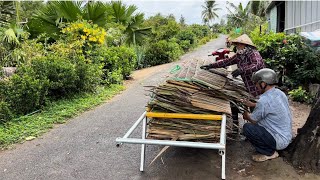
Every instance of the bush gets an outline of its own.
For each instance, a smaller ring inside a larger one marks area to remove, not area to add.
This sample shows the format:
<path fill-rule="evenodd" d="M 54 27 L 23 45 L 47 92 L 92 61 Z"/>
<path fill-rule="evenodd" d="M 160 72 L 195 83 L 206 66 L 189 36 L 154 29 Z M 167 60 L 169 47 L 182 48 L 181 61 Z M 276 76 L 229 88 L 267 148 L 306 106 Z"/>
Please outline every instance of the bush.
<path fill-rule="evenodd" d="M 182 41 L 178 41 L 180 42 L 178 43 L 181 49 L 185 52 L 186 52 L 193 47 L 195 46 L 189 42 L 191 41 L 189 40 L 180 40 Z"/>
<path fill-rule="evenodd" d="M 49 56 L 38 58 L 36 58 L 31 61 L 31 66 L 34 73 L 35 78 L 42 79 L 47 79 L 49 82 L 49 95 L 52 96 L 59 97 L 64 96 L 73 92 L 76 91 L 77 87 L 76 86 L 76 81 L 80 78 L 77 75 L 76 71 L 76 67 L 70 60 L 63 57 L 60 57 L 56 55 L 47 55 Z M 25 72 L 23 73 L 27 73 L 29 72 Z"/>
<path fill-rule="evenodd" d="M 25 63 L 29 63 L 27 62 L 32 58 L 45 56 L 45 45 L 39 42 L 38 41 L 45 35 L 43 35 L 38 38 L 38 39 L 29 40 L 23 41 L 25 42 L 20 43 L 20 47 L 15 49 L 14 50 L 12 54 L 12 66 L 18 66 Z"/>
<path fill-rule="evenodd" d="M 76 60 L 68 59 L 64 57 L 60 57 L 55 54 L 50 54 L 46 57 L 36 58 L 31 60 L 30 65 L 29 64 L 22 66 L 19 70 L 19 74 L 28 74 L 33 77 L 37 79 L 44 80 L 48 80 L 48 94 L 49 96 L 57 98 L 83 91 L 93 91 L 100 83 L 102 73 L 101 68 L 98 64 L 94 64 L 89 62 L 82 56 L 78 56 Z"/>
<path fill-rule="evenodd" d="M 90 54 L 90 58 L 94 59 L 99 60 L 99 62 L 103 64 L 103 72 L 104 74 L 103 79 L 105 84 L 120 83 L 121 83 L 123 79 L 130 75 L 131 71 L 134 70 L 136 63 L 136 55 L 133 49 L 128 47 L 122 46 L 118 47 L 112 47 L 108 48 L 106 47 L 102 47 L 98 49 Z"/>
<path fill-rule="evenodd" d="M 120 46 L 123 42 L 123 35 L 125 30 L 125 26 L 122 25 L 117 23 L 108 23 L 106 28 L 107 30 L 106 39 L 106 43 L 108 47 L 116 46 Z"/>
<path fill-rule="evenodd" d="M 3 70 L 2 66 L 0 66 L 0 81 L 4 76 L 4 68 Z"/>
<path fill-rule="evenodd" d="M 192 31 L 187 29 L 188 30 L 183 30 L 181 31 L 175 36 L 178 41 L 178 43 L 180 46 L 184 51 L 188 51 L 190 48 L 195 47 L 196 43 L 196 36 Z"/>
<path fill-rule="evenodd" d="M 11 111 L 10 110 L 9 106 L 6 102 L 2 101 L 0 101 L 0 124 L 8 121 L 12 119 L 13 117 L 13 115 Z"/>
<path fill-rule="evenodd" d="M 84 20 L 78 20 L 80 21 L 69 23 L 65 26 L 67 27 L 62 28 L 61 32 L 67 35 L 67 37 L 75 41 L 78 40 L 84 40 L 87 45 L 98 44 L 104 44 L 105 42 L 106 33 L 104 29 L 100 27 L 99 28 L 97 24 L 89 23 L 88 21 Z"/>
<path fill-rule="evenodd" d="M 103 72 L 102 69 L 102 64 L 98 63 L 93 63 L 92 64 L 90 60 L 84 58 L 83 56 L 78 56 L 75 64 L 75 68 L 77 77 L 76 80 L 75 85 L 76 83 L 77 92 L 91 92 L 95 91 L 97 87 L 101 84 L 101 80 Z"/>
<path fill-rule="evenodd" d="M 153 66 L 166 63 L 171 62 L 179 58 L 179 57 L 182 53 L 180 46 L 175 42 L 169 42 L 165 40 L 161 40 L 161 41 L 154 43 L 150 44 L 150 45 L 146 51 L 146 61 L 148 65 Z"/>
<path fill-rule="evenodd" d="M 289 91 L 289 93 L 290 97 L 295 101 L 301 102 L 305 102 L 310 103 L 312 102 L 312 98 L 310 94 L 309 93 L 308 94 L 306 90 L 302 89 L 301 85 L 298 89 L 293 89 L 295 90 Z"/>
<path fill-rule="evenodd" d="M 33 40 L 27 41 L 23 44 L 24 49 L 18 49 L 16 50 L 24 61 L 18 68 L 18 73 L 21 75 L 26 74 L 36 79 L 45 80 L 49 80 L 48 88 L 49 96 L 57 98 L 80 91 L 90 91 L 95 90 L 96 87 L 100 82 L 102 72 L 100 62 L 96 63 L 85 57 L 86 52 L 83 51 L 85 42 L 81 40 L 76 40 L 72 41 L 67 38 L 69 41 L 60 40 L 52 44 L 48 45 L 44 48 L 38 41 L 38 43 Z M 35 46 L 38 53 L 32 54 L 32 47 L 29 46 Z M 94 50 L 95 47 L 91 46 L 88 50 Z M 35 55 L 30 57 L 26 55 Z"/>
<path fill-rule="evenodd" d="M 168 23 L 169 24 L 163 25 L 161 26 L 156 29 L 155 28 L 154 34 L 155 32 L 155 39 L 160 40 L 165 40 L 169 39 L 173 37 L 179 32 L 181 27 L 180 26 L 177 22 L 173 20 L 169 20 Z"/>
<path fill-rule="evenodd" d="M 319 62 L 320 54 L 316 52 L 311 48 L 304 43 L 302 37 L 298 35 L 286 35 L 282 33 L 278 33 L 260 34 L 258 29 L 257 29 L 251 33 L 251 37 L 253 41 L 257 46 L 260 53 L 265 60 L 265 62 L 269 68 L 274 69 L 280 76 L 280 83 L 287 86 L 292 87 L 302 85 L 307 85 L 310 83 L 315 83 L 320 81 L 320 66 Z M 264 27 L 263 30 L 264 33 Z"/>
<path fill-rule="evenodd" d="M 161 40 L 167 40 L 175 36 L 181 29 L 181 27 L 179 23 L 175 21 L 175 19 L 169 16 L 167 17 L 165 17 L 159 14 L 156 15 L 151 17 L 149 17 L 149 19 L 144 22 L 144 27 L 152 27 L 153 29 L 153 31 L 150 38 L 149 37 L 149 42 L 151 42 Z"/>
<path fill-rule="evenodd" d="M 205 37 L 201 39 L 200 39 L 199 43 L 200 45 L 205 44 L 210 41 L 210 38 L 209 37 Z"/>
<path fill-rule="evenodd" d="M 44 80 L 36 79 L 28 74 L 24 74 L 20 75 L 15 73 L 5 85 L 4 97 L 4 101 L 7 102 L 12 112 L 16 114 L 25 114 L 38 109 L 45 103 L 45 97 L 48 91 L 48 81 Z"/>
<path fill-rule="evenodd" d="M 202 25 L 194 24 L 190 26 L 189 25 L 189 29 L 196 35 L 196 37 L 200 39 L 208 36 L 211 34 L 210 31 L 209 27 L 205 25 Z"/>
<path fill-rule="evenodd" d="M 145 61 L 145 56 L 146 48 L 143 46 L 136 46 L 135 49 L 135 53 L 137 58 L 136 65 L 136 69 L 140 69 L 144 67 L 147 67 L 147 65 Z"/>

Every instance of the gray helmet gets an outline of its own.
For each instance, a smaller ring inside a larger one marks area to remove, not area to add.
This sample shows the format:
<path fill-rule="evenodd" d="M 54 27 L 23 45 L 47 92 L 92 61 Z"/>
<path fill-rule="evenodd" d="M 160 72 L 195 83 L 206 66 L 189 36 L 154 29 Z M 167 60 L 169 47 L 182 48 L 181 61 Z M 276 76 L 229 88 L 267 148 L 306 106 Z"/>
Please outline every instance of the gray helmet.
<path fill-rule="evenodd" d="M 259 83 L 264 82 L 270 85 L 277 84 L 278 82 L 276 73 L 272 69 L 266 68 L 262 69 L 261 69 L 253 74 L 252 77 L 252 81 L 255 83 Z"/>

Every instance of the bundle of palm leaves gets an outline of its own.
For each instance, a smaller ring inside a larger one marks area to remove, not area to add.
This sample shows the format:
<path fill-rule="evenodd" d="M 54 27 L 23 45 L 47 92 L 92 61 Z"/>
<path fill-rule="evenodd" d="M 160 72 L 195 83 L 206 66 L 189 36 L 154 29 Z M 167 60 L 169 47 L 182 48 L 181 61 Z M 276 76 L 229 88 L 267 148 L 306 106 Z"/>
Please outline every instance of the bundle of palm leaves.
<path fill-rule="evenodd" d="M 215 69 L 208 71 L 200 69 L 200 65 L 209 64 L 203 60 L 193 60 L 180 69 L 181 70 L 163 84 L 150 89 L 152 97 L 148 105 L 152 112 L 188 113 L 197 114 L 227 114 L 227 133 L 231 133 L 233 124 L 230 117 L 231 113 L 230 107 L 230 103 L 236 105 L 240 110 L 244 110 L 244 108 L 239 101 L 244 98 L 249 99 L 253 99 L 246 90 L 243 83 L 240 81 L 229 78 L 228 73 L 225 69 Z M 185 119 L 162 119 L 152 118 L 148 124 L 148 137 L 156 139 L 196 140 L 212 142 L 219 139 L 220 131 L 220 121 L 187 120 Z"/>

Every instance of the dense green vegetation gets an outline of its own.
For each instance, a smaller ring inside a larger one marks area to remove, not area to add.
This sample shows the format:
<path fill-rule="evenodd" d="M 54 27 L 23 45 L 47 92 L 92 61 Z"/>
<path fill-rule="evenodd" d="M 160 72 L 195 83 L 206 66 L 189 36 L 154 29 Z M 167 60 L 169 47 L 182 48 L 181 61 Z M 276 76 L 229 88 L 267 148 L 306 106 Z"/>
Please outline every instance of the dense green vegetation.
<path fill-rule="evenodd" d="M 212 38 L 216 37 L 206 25 L 186 25 L 183 20 L 177 21 L 173 15 L 165 16 L 158 14 L 145 20 L 144 15 L 133 5 L 127 5 L 119 1 L 106 2 L 90 1 L 84 5 L 82 1 L 51 1 L 47 2 L 1 1 L 0 6 L 0 121 L 0 147 L 4 147 L 11 143 L 18 142 L 29 136 L 36 136 L 55 123 L 61 122 L 75 114 L 102 102 L 106 98 L 122 90 L 121 85 L 124 79 L 128 78 L 133 70 L 170 62 L 176 60 L 184 53 L 191 50 L 199 45 L 207 42 Z M 1 67 L 12 67 L 16 70 L 14 74 L 8 77 Z"/>
<path fill-rule="evenodd" d="M 237 6 L 230 2 L 227 2 L 229 14 L 227 16 L 227 22 L 221 20 L 220 24 L 212 24 L 213 31 L 228 34 L 230 39 L 237 37 L 243 34 L 248 34 L 258 49 L 268 67 L 273 69 L 278 73 L 281 87 L 292 92 L 290 92 L 290 96 L 295 100 L 310 102 L 312 98 L 308 92 L 308 88 L 309 84 L 320 82 L 320 66 L 319 64 L 320 54 L 306 44 L 302 37 L 297 34 L 292 34 L 288 35 L 281 33 L 270 32 L 268 29 L 268 25 L 266 21 L 266 9 L 269 3 L 265 1 L 250 1 L 245 7 L 241 3 Z"/>
<path fill-rule="evenodd" d="M 6 123 L 0 124 L 0 149 L 6 148 L 13 143 L 22 142 L 26 140 L 31 139 L 40 135 L 45 132 L 55 124 L 60 123 L 64 123 L 68 119 L 77 115 L 95 106 L 104 102 L 109 99 L 125 88 L 121 85 L 112 85 L 108 87 L 100 87 L 93 93 L 80 93 L 66 99 L 62 99 L 52 102 L 45 107 L 41 109 L 41 112 L 21 116 Z"/>

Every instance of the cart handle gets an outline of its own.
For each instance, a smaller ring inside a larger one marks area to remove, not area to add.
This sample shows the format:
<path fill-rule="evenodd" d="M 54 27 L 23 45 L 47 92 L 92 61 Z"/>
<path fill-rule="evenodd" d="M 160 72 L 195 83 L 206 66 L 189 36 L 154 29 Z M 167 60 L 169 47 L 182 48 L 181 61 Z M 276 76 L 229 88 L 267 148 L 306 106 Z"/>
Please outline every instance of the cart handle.
<path fill-rule="evenodd" d="M 186 119 L 203 120 L 222 120 L 222 115 L 218 115 L 200 114 L 192 114 L 174 113 L 165 113 L 151 112 L 147 112 L 146 115 L 146 117 L 159 118 L 163 118 L 170 119 L 168 118 L 175 119 Z"/>

